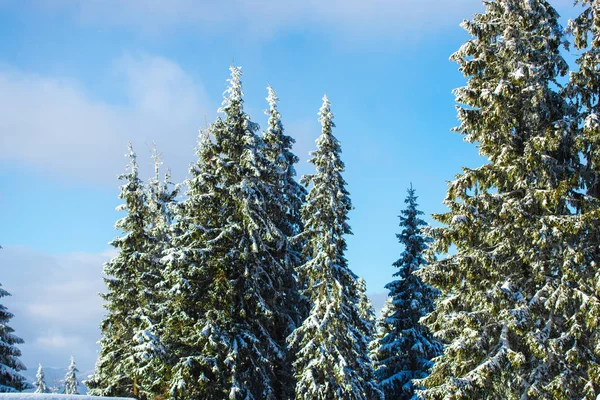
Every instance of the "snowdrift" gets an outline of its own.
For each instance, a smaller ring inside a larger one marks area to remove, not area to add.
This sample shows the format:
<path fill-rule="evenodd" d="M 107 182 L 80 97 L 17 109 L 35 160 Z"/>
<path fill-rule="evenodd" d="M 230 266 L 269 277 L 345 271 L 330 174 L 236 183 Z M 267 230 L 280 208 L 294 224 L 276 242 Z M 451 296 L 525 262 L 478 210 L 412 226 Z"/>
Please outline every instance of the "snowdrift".
<path fill-rule="evenodd" d="M 135 399 L 120 397 L 101 397 L 82 395 L 51 394 L 22 393 L 0 393 L 0 399 L 13 399 L 17 400 L 24 399 L 49 400 L 133 400 Z"/>

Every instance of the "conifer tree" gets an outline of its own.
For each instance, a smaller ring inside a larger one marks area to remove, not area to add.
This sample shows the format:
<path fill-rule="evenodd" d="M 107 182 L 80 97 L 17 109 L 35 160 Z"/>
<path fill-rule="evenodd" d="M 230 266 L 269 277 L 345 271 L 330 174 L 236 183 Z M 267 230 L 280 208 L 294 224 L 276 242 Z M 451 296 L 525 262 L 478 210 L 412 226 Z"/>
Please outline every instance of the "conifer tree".
<path fill-rule="evenodd" d="M 292 151 L 292 147 L 295 142 L 293 138 L 285 134 L 278 107 L 278 98 L 272 87 L 267 86 L 268 93 L 267 100 L 270 108 L 264 112 L 268 115 L 268 126 L 263 135 L 265 157 L 273 166 L 271 173 L 266 175 L 272 179 L 270 183 L 275 189 L 279 196 L 278 200 L 268 210 L 269 214 L 282 234 L 289 238 L 277 252 L 276 256 L 278 260 L 287 270 L 285 275 L 288 280 L 283 286 L 287 302 L 291 307 L 288 313 L 293 319 L 289 326 L 282 326 L 281 332 L 286 336 L 303 320 L 307 311 L 304 299 L 300 299 L 294 275 L 297 267 L 302 264 L 301 241 L 293 239 L 302 232 L 302 225 L 300 209 L 305 200 L 306 190 L 296 179 L 296 173 L 294 165 L 300 160 Z"/>
<path fill-rule="evenodd" d="M 14 315 L 8 311 L 4 305 L 0 304 L 0 392 L 16 392 L 21 391 L 30 387 L 23 376 L 19 372 L 27 369 L 20 360 L 21 352 L 15 345 L 25 343 L 22 339 L 13 334 L 14 329 L 7 325 Z M 11 295 L 8 292 L 2 289 L 0 284 L 0 298 Z"/>
<path fill-rule="evenodd" d="M 420 324 L 419 319 L 433 310 L 433 304 L 436 292 L 413 273 L 426 264 L 425 255 L 430 240 L 420 231 L 427 223 L 419 217 L 424 213 L 418 209 L 417 198 L 411 184 L 405 201 L 407 208 L 401 211 L 400 224 L 402 232 L 396 236 L 404 247 L 401 258 L 393 264 L 398 270 L 394 275 L 397 279 L 386 285 L 389 292 L 389 303 L 381 318 L 379 333 L 384 335 L 378 339 L 378 349 L 372 349 L 371 355 L 374 361 L 376 379 L 386 398 L 401 399 L 411 399 L 414 395 L 415 389 L 412 380 L 425 378 L 432 365 L 431 360 L 440 354 L 442 346 L 432 335 L 428 328 Z"/>
<path fill-rule="evenodd" d="M 168 368 L 167 351 L 164 341 L 164 322 L 167 317 L 167 311 L 165 304 L 169 296 L 162 271 L 163 265 L 157 261 L 164 256 L 166 250 L 170 244 L 170 232 L 172 220 L 172 208 L 178 192 L 178 187 L 173 188 L 170 179 L 170 171 L 166 172 L 164 180 L 160 181 L 160 168 L 162 164 L 159 153 L 154 148 L 152 155 L 154 162 L 154 176 L 145 188 L 145 195 L 147 210 L 147 251 L 152 260 L 139 276 L 139 294 L 138 307 L 135 312 L 138 320 L 133 333 L 133 344 L 131 360 L 132 368 L 137 370 L 136 376 L 137 396 L 149 398 L 166 393 Z"/>
<path fill-rule="evenodd" d="M 74 357 L 71 356 L 70 360 L 70 364 L 66 373 L 64 381 L 64 394 L 79 394 L 78 387 L 79 383 L 76 374 L 76 373 L 80 371 L 76 368 Z"/>
<path fill-rule="evenodd" d="M 99 343 L 101 347 L 94 374 L 86 383 L 92 395 L 119 396 L 137 396 L 140 391 L 140 384 L 143 376 L 138 366 L 135 354 L 139 352 L 139 348 L 134 349 L 135 343 L 140 344 L 139 329 L 149 322 L 144 313 L 151 298 L 151 283 L 155 282 L 158 260 L 154 251 L 156 247 L 155 240 L 148 234 L 149 214 L 144 185 L 138 175 L 138 167 L 135 154 L 130 143 L 128 156 L 130 159 L 129 172 L 120 176 L 125 182 L 121 187 L 120 198 L 126 202 L 117 209 L 128 212 L 126 216 L 117 221 L 115 227 L 123 232 L 123 236 L 114 239 L 110 244 L 120 252 L 114 258 L 104 265 L 105 281 L 109 291 L 102 295 L 108 312 L 101 325 L 102 337 Z"/>
<path fill-rule="evenodd" d="M 569 359 L 567 350 L 577 352 L 577 343 L 567 336 L 572 295 L 578 290 L 569 271 L 572 267 L 569 241 L 563 227 L 574 218 L 572 204 L 578 162 L 572 131 L 564 121 L 568 109 L 560 95 L 558 78 L 567 72 L 567 66 L 559 51 L 564 42 L 556 11 L 545 0 L 495 0 L 484 2 L 485 12 L 462 24 L 473 37 L 452 56 L 467 79 L 467 85 L 455 91 L 460 125 L 456 130 L 478 146 L 480 153 L 490 161 L 476 169 L 465 168 L 449 186 L 445 202 L 450 211 L 434 217 L 446 226 L 433 230 L 436 251 L 446 253 L 454 244 L 456 253 L 422 268 L 417 274 L 442 292 L 435 309 L 424 321 L 445 344 L 444 354 L 436 359 L 431 374 L 421 382 L 427 388 L 418 394 L 427 399 L 455 398 L 552 399 L 581 398 L 572 383 L 572 375 L 585 376 Z"/>
<path fill-rule="evenodd" d="M 279 376 L 276 370 L 284 370 L 286 359 L 284 337 L 280 336 L 281 321 L 291 320 L 285 295 L 290 271 L 278 260 L 278 250 L 286 245 L 286 238 L 267 212 L 280 202 L 280 194 L 270 182 L 269 176 L 273 174 L 275 169 L 264 154 L 264 141 L 256 134 L 258 127 L 243 110 L 243 97 L 240 68 L 232 66 L 230 83 L 221 111 L 225 119 L 219 119 L 210 128 L 220 152 L 219 163 L 220 181 L 227 189 L 226 201 L 232 212 L 224 228 L 232 233 L 232 247 L 223 259 L 228 267 L 229 280 L 233 285 L 233 308 L 231 336 L 232 382 L 230 398 L 279 398 L 279 392 L 287 386 L 285 377 Z"/>
<path fill-rule="evenodd" d="M 285 246 L 287 239 L 269 213 L 280 204 L 280 193 L 273 183 L 277 168 L 264 155 L 265 143 L 256 133 L 259 128 L 244 111 L 240 67 L 231 67 L 231 77 L 219 118 L 209 128 L 209 136 L 202 139 L 197 164 L 192 168 L 188 196 L 181 209 L 181 234 L 173 238 L 173 247 L 164 259 L 169 266 L 169 276 L 182 296 L 177 302 L 186 305 L 178 307 L 180 315 L 169 322 L 183 324 L 183 347 L 188 347 L 174 366 L 171 393 L 179 397 L 249 399 L 276 399 L 289 386 L 287 377 L 281 375 L 287 361 L 285 343 L 281 334 L 282 321 L 293 321 L 285 294 L 290 272 L 280 261 L 279 250 Z"/>
<path fill-rule="evenodd" d="M 372 366 L 367 354 L 370 323 L 362 318 L 359 303 L 362 296 L 358 278 L 349 268 L 345 257 L 346 243 L 344 236 L 351 233 L 348 223 L 348 213 L 352 207 L 343 177 L 344 165 L 340 158 L 341 148 L 339 141 L 332 134 L 334 125 L 329 101 L 325 95 L 319 115 L 323 133 L 317 140 L 317 150 L 313 152 L 310 161 L 316 168 L 316 174 L 303 176 L 303 183 L 313 185 L 302 208 L 305 242 L 304 252 L 307 262 L 299 268 L 300 278 L 303 282 L 304 294 L 311 302 L 312 306 L 308 316 L 301 326 L 290 335 L 289 342 L 296 359 L 294 364 L 296 381 L 296 399 L 374 399 L 382 396 L 374 381 Z"/>
<path fill-rule="evenodd" d="M 36 388 L 35 393 L 50 393 L 50 391 L 46 384 L 45 379 L 45 375 L 41 364 L 39 364 L 38 369 L 36 375 L 36 383 L 35 381 L 34 385 Z"/>

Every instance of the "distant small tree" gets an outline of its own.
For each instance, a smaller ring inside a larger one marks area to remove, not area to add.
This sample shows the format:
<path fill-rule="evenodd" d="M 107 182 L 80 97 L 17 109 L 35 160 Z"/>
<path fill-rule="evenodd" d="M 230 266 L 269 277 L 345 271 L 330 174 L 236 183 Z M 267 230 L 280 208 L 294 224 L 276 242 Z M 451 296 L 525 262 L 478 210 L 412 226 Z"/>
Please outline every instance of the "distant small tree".
<path fill-rule="evenodd" d="M 375 327 L 376 319 L 375 310 L 370 300 L 367 295 L 366 288 L 366 282 L 362 277 L 358 279 L 358 310 L 360 316 L 364 322 L 365 330 L 365 335 L 370 342 L 375 332 Z"/>
<path fill-rule="evenodd" d="M 394 312 L 393 302 L 392 304 L 393 297 L 388 296 L 385 301 L 378 318 L 376 319 L 374 336 L 369 345 L 369 355 L 373 362 L 375 369 L 379 360 L 379 352 L 381 345 L 381 340 L 393 330 L 393 327 L 389 319 Z M 376 368 L 374 373 L 377 373 Z"/>
<path fill-rule="evenodd" d="M 70 357 L 70 363 L 69 367 L 65 376 L 64 385 L 64 394 L 79 394 L 78 390 L 78 386 L 79 382 L 78 382 L 76 374 L 79 370 L 76 367 L 75 361 L 73 356 Z"/>
<path fill-rule="evenodd" d="M 36 375 L 36 383 L 35 381 L 34 385 L 36 388 L 35 393 L 49 393 L 50 391 L 46 384 L 45 379 L 45 375 L 41 364 L 39 364 L 38 369 Z"/>

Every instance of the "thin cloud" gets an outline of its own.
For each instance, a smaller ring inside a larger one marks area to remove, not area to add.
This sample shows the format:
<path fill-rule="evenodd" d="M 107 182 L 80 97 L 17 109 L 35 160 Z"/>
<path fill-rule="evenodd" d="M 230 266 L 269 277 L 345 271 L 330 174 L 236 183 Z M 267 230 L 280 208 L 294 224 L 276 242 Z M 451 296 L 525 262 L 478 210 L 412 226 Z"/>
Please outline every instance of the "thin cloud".
<path fill-rule="evenodd" d="M 127 55 L 114 62 L 115 76 L 123 80 L 125 93 L 129 101 L 124 105 L 117 105 L 90 98 L 77 82 L 72 80 L 26 73 L 10 68 L 0 68 L 0 130 L 3 134 L 0 149 L 0 160 L 23 162 L 43 170 L 81 179 L 114 183 L 115 178 L 123 169 L 126 162 L 123 156 L 128 141 L 132 141 L 138 153 L 146 153 L 146 147 L 156 142 L 159 151 L 163 153 L 165 165 L 181 164 L 177 178 L 182 178 L 188 163 L 181 163 L 182 155 L 187 155 L 192 161 L 197 129 L 202 123 L 200 116 L 213 114 L 216 107 L 212 105 L 201 83 L 195 81 L 175 63 L 165 58 L 145 55 L 137 56 Z M 150 175 L 149 168 L 144 173 Z"/>

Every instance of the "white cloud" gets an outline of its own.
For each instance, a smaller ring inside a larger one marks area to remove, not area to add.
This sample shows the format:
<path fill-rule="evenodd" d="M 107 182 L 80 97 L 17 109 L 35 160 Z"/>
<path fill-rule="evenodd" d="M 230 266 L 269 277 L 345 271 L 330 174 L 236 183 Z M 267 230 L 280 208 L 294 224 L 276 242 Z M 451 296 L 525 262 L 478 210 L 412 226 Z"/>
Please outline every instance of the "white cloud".
<path fill-rule="evenodd" d="M 73 347 L 81 342 L 81 337 L 77 336 L 65 336 L 58 334 L 53 334 L 49 336 L 38 337 L 36 340 L 36 344 L 40 347 L 47 348 L 64 348 L 70 351 Z"/>
<path fill-rule="evenodd" d="M 396 41 L 401 40 L 414 40 L 416 36 L 435 34 L 441 29 L 457 26 L 462 19 L 481 9 L 481 0 L 290 0 L 286 1 L 276 0 L 224 0 L 219 2 L 190 0 L 130 0 L 125 2 L 118 0 L 37 0 L 47 10 L 69 10 L 80 22 L 97 24 L 104 27 L 107 23 L 130 27 L 136 30 L 163 35 L 165 28 L 193 27 L 210 35 L 222 34 L 238 36 L 243 39 L 250 37 L 262 39 L 271 37 L 282 32 L 310 29 L 332 34 L 343 40 L 353 40 L 366 37 Z"/>
<path fill-rule="evenodd" d="M 126 161 L 124 157 L 127 142 L 131 140 L 139 154 L 146 155 L 148 146 L 155 142 L 164 156 L 166 165 L 173 163 L 181 164 L 179 179 L 187 167 L 187 162 L 181 163 L 183 154 L 185 160 L 192 160 L 197 129 L 203 122 L 205 113 L 212 116 L 215 108 L 211 103 L 202 85 L 194 80 L 174 62 L 164 58 L 145 55 L 137 56 L 126 55 L 114 62 L 115 75 L 123 80 L 125 93 L 128 99 L 126 105 L 115 105 L 90 98 L 77 82 L 71 80 L 25 73 L 8 68 L 0 68 L 0 130 L 2 137 L 0 148 L 0 159 L 22 161 L 48 171 L 53 171 L 73 177 L 114 182 L 116 175 L 122 172 Z"/>
<path fill-rule="evenodd" d="M 24 339 L 25 343 L 19 346 L 23 354 L 21 359 L 29 369 L 25 375 L 33 377 L 38 362 L 47 367 L 63 368 L 67 366 L 71 355 L 75 357 L 81 371 L 92 370 L 96 359 L 98 347 L 96 343 L 100 336 L 99 325 L 105 312 L 98 294 L 106 290 L 102 277 L 102 265 L 115 254 L 112 250 L 97 254 L 78 253 L 51 255 L 25 247 L 8 246 L 0 251 L 0 265 L 2 265 L 2 287 L 12 295 L 0 300 L 15 316 L 9 324 L 15 329 L 15 334 Z"/>
<path fill-rule="evenodd" d="M 140 159 L 141 178 L 149 178 L 152 172 L 148 149 L 154 141 L 163 156 L 164 165 L 173 169 L 173 182 L 180 182 L 186 177 L 189 163 L 195 160 L 194 150 L 198 128 L 216 116 L 217 104 L 209 99 L 203 86 L 194 80 L 174 62 L 161 57 L 126 55 L 112 62 L 116 78 L 123 82 L 126 98 L 125 105 L 106 102 L 90 98 L 77 81 L 26 73 L 10 68 L 0 68 L 0 161 L 18 162 L 61 177 L 74 178 L 81 182 L 104 183 L 112 186 L 117 185 L 116 176 L 123 172 L 128 160 L 124 157 L 127 142 L 131 141 Z M 308 153 L 316 147 L 314 141 L 321 132 L 316 118 L 285 122 L 287 132 L 298 141 L 294 149 L 302 161 L 298 168 L 299 175 L 313 171 L 307 163 Z M 265 118 L 259 106 L 252 115 L 258 118 Z"/>

